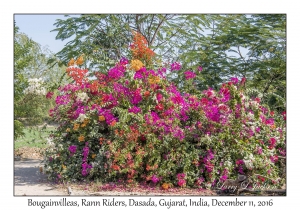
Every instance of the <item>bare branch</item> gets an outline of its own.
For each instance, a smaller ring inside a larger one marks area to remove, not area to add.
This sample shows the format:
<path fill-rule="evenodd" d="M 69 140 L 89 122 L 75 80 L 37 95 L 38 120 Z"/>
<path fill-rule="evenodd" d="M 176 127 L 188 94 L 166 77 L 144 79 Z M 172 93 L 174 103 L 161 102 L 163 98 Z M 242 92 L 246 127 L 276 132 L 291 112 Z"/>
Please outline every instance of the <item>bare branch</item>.
<path fill-rule="evenodd" d="M 161 42 L 156 45 L 156 47 L 160 46 L 166 42 L 170 40 L 172 39 L 170 38 L 173 38 L 182 28 L 185 24 L 187 20 L 187 17 L 185 20 L 181 25 L 176 31 L 176 32 L 171 35 L 168 40 L 166 38 L 166 40 Z"/>
<path fill-rule="evenodd" d="M 243 75 L 245 77 L 246 77 L 246 73 L 245 75 L 246 71 L 245 64 L 247 63 L 245 59 L 242 55 L 240 51 L 240 46 L 237 46 L 238 51 L 241 58 L 243 59 L 244 63 L 244 71 L 245 71 Z"/>
<path fill-rule="evenodd" d="M 135 19 L 136 24 L 137 32 L 141 33 L 140 26 L 138 22 L 138 20 L 139 14 L 137 14 L 135 18 Z"/>
<path fill-rule="evenodd" d="M 163 19 L 162 17 L 162 19 L 159 23 L 155 31 L 153 36 L 150 41 L 149 46 L 151 46 L 152 45 L 155 38 L 157 34 L 159 29 L 167 16 L 166 14 Z"/>
<path fill-rule="evenodd" d="M 148 36 L 150 39 L 150 29 L 151 31 L 152 24 L 154 20 L 155 15 L 152 15 L 152 18 L 150 24 L 148 28 Z"/>

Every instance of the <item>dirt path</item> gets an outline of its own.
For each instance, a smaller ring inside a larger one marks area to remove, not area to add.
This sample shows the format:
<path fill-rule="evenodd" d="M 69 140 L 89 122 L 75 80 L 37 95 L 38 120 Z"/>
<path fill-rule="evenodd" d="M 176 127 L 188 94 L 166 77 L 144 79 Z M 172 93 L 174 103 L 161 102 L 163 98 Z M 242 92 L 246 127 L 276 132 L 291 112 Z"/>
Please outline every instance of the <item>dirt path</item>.
<path fill-rule="evenodd" d="M 63 187 L 60 185 L 49 182 L 44 174 L 40 173 L 39 168 L 42 165 L 41 160 L 35 159 L 25 159 L 21 160 L 15 160 L 14 175 L 14 195 L 17 196 L 69 196 L 67 188 Z M 197 191 L 193 190 L 185 190 L 184 192 L 178 191 L 179 192 L 173 191 L 166 192 L 159 190 L 160 191 L 154 190 L 155 191 L 150 190 L 140 189 L 134 188 L 129 190 L 127 189 L 119 189 L 104 191 L 93 192 L 88 190 L 79 190 L 83 187 L 77 187 L 81 185 L 70 185 L 71 192 L 71 196 L 141 196 L 172 196 L 176 195 L 195 196 L 214 196 L 219 195 L 215 192 L 210 190 Z M 268 194 L 261 194 L 264 195 L 270 195 Z"/>
<path fill-rule="evenodd" d="M 39 172 L 39 167 L 41 164 L 41 160 L 29 159 L 14 161 L 15 166 L 14 167 L 14 195 L 19 196 L 56 196 L 54 195 L 63 196 L 68 196 L 68 193 L 66 189 L 62 189 L 56 188 L 56 186 L 51 183 L 47 181 L 47 177 Z M 73 191 L 74 195 L 84 195 L 84 193 L 79 191 Z"/>
<path fill-rule="evenodd" d="M 49 182 L 44 174 L 40 173 L 39 168 L 42 165 L 41 160 L 35 159 L 24 159 L 20 160 L 15 160 L 14 165 L 14 195 L 17 196 L 69 196 L 68 190 L 60 185 L 54 184 Z M 162 192 L 164 191 L 157 192 L 153 192 L 139 189 L 125 190 L 117 191 L 119 190 L 106 191 L 102 191 L 93 193 L 88 190 L 81 190 L 75 186 L 71 187 L 72 196 L 134 196 L 138 195 L 151 196 L 184 195 L 213 195 L 212 191 L 196 192 L 192 192 L 185 194 L 173 192 Z"/>

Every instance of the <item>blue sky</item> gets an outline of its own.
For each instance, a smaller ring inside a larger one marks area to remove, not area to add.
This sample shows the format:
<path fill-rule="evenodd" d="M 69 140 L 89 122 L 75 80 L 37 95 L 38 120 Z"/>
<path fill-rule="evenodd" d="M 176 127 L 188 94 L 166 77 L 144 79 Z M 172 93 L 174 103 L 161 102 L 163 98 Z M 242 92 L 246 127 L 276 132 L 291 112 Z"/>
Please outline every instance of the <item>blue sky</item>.
<path fill-rule="evenodd" d="M 56 21 L 56 19 L 65 19 L 67 18 L 62 15 L 31 15 L 33 14 L 27 15 L 21 15 L 15 14 L 14 17 L 16 24 L 20 29 L 20 32 L 27 34 L 29 38 L 38 43 L 43 47 L 46 46 L 54 53 L 56 53 L 61 50 L 68 41 L 69 40 L 60 41 L 62 40 L 56 40 L 55 37 L 57 33 L 58 32 L 49 32 L 54 29 L 55 29 L 55 26 L 53 25 Z"/>

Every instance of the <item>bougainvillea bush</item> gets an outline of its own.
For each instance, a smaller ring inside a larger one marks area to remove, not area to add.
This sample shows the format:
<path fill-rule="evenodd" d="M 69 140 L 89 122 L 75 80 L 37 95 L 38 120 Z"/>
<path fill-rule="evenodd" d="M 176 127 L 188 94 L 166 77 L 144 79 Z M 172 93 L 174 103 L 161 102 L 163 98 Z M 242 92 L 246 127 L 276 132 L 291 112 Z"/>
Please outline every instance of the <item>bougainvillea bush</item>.
<path fill-rule="evenodd" d="M 145 67 L 145 62 L 135 57 L 130 61 L 123 58 L 105 74 L 99 72 L 91 73 L 86 69 L 79 68 L 83 58 L 70 61 L 67 71 L 73 82 L 59 88 L 59 93 L 56 98 L 56 106 L 50 111 L 50 115 L 60 124 L 57 130 L 52 136 L 53 146 L 47 150 L 45 168 L 50 177 L 56 180 L 99 180 L 103 182 L 147 183 L 167 189 L 172 186 L 187 187 L 210 187 L 229 178 L 234 179 L 240 174 L 244 174 L 250 177 L 253 183 L 267 183 L 278 186 L 285 182 L 279 158 L 285 156 L 285 113 L 276 113 L 260 103 L 260 98 L 250 98 L 243 94 L 244 78 L 240 81 L 236 78 L 231 78 L 228 82 L 221 85 L 219 90 L 208 89 L 202 92 L 193 90 L 193 94 L 187 90 L 183 92 L 166 79 L 166 74 L 183 71 L 185 76 L 186 81 L 192 81 L 201 73 L 202 69 L 184 71 L 179 63 L 173 63 L 167 68 L 150 69 Z"/>
<path fill-rule="evenodd" d="M 260 98 L 249 99 L 243 94 L 241 82 L 236 78 L 232 78 L 230 82 L 223 84 L 219 91 L 208 89 L 197 95 L 192 95 L 188 93 L 181 93 L 174 84 L 169 83 L 165 78 L 166 69 L 160 69 L 156 70 L 146 69 L 140 60 L 129 61 L 124 58 L 106 73 L 95 73 L 96 79 L 88 79 L 87 75 L 88 71 L 72 65 L 66 70 L 75 82 L 59 88 L 60 93 L 56 98 L 56 107 L 49 113 L 60 125 L 52 137 L 54 145 L 47 152 L 46 171 L 55 179 L 77 180 L 88 179 L 99 179 L 103 181 L 150 182 L 163 186 L 209 186 L 219 181 L 224 181 L 228 178 L 233 178 L 240 174 L 251 175 L 256 182 L 261 182 L 269 179 L 274 184 L 282 183 L 280 166 L 277 156 L 285 156 L 285 116 L 276 114 L 260 104 Z M 170 71 L 179 70 L 180 66 L 171 65 Z M 193 79 L 188 73 L 186 79 Z"/>

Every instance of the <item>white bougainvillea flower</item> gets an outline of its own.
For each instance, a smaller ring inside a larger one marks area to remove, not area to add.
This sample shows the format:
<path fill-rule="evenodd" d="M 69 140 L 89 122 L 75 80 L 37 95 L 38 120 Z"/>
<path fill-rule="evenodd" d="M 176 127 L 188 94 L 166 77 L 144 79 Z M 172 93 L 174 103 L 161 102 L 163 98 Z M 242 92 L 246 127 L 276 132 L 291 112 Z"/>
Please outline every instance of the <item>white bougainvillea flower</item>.
<path fill-rule="evenodd" d="M 87 116 L 84 114 L 79 114 L 79 117 L 76 119 L 80 122 L 83 122 L 85 118 L 86 120 Z"/>
<path fill-rule="evenodd" d="M 84 92 L 79 93 L 77 95 L 77 99 L 78 101 L 87 102 L 89 98 L 87 94 Z"/>
<path fill-rule="evenodd" d="M 43 87 L 44 82 L 42 78 L 31 78 L 33 79 L 28 79 L 29 86 L 24 90 L 24 93 L 27 94 L 42 95 L 46 95 L 46 91 L 45 87 Z"/>

